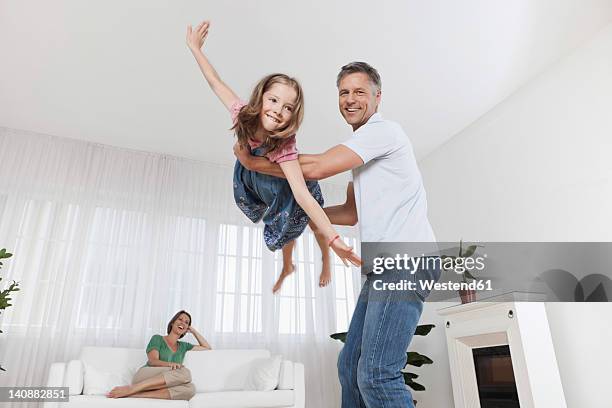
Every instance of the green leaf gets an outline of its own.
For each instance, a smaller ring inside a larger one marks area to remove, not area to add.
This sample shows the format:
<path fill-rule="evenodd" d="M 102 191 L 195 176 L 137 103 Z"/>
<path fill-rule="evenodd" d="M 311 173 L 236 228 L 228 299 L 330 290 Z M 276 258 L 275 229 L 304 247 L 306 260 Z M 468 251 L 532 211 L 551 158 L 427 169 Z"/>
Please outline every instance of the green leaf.
<path fill-rule="evenodd" d="M 423 385 L 414 381 L 410 379 L 406 379 L 406 377 L 404 377 L 406 385 L 407 385 L 415 391 L 425 391 L 426 389 Z"/>
<path fill-rule="evenodd" d="M 468 258 L 466 257 L 471 257 L 475 252 L 477 248 L 477 245 L 470 245 L 462 256 Z"/>
<path fill-rule="evenodd" d="M 347 333 L 345 332 L 341 332 L 339 333 L 335 333 L 329 336 L 332 338 L 332 339 L 341 341 L 341 342 L 345 343 L 346 341 L 346 337 Z"/>
<path fill-rule="evenodd" d="M 13 281 L 13 282 L 9 287 L 9 288 L 4 290 L 0 292 L 0 310 L 5 309 L 12 305 L 12 304 L 8 302 L 13 299 L 10 296 L 11 292 L 15 292 L 20 290 L 16 287 L 20 284 L 17 282 Z"/>
<path fill-rule="evenodd" d="M 0 259 L 10 258 L 10 257 L 14 254 L 6 252 L 6 250 L 7 249 L 3 248 L 1 249 L 0 250 Z"/>
<path fill-rule="evenodd" d="M 424 336 L 428 334 L 435 326 L 434 324 L 429 324 L 427 325 L 418 325 L 416 329 L 414 334 L 417 335 Z"/>
<path fill-rule="evenodd" d="M 409 372 L 407 372 L 401 371 L 404 378 L 409 380 L 411 379 L 415 379 L 419 377 L 419 375 Z"/>
<path fill-rule="evenodd" d="M 463 273 L 466 278 L 474 280 L 477 279 L 467 270 L 465 270 L 464 273 Z"/>
<path fill-rule="evenodd" d="M 424 364 L 432 364 L 433 362 L 430 358 L 417 352 L 407 352 L 407 360 L 406 364 L 412 365 L 415 366 L 420 367 Z"/>

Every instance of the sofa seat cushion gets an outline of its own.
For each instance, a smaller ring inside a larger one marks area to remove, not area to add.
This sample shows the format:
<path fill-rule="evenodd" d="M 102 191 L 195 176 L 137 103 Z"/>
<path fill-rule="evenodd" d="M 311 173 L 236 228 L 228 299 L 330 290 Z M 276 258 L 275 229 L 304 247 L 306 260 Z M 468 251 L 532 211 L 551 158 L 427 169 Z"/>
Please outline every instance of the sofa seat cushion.
<path fill-rule="evenodd" d="M 76 395 L 69 397 L 69 404 L 65 405 L 70 408 L 156 408 L 189 408 L 189 405 L 187 401 L 161 400 L 145 398 L 126 398 L 114 399 L 96 395 Z"/>
<path fill-rule="evenodd" d="M 199 393 L 194 396 L 189 402 L 191 408 L 273 408 L 290 407 L 294 405 L 294 390 L 275 390 L 273 391 L 227 391 L 221 392 Z"/>

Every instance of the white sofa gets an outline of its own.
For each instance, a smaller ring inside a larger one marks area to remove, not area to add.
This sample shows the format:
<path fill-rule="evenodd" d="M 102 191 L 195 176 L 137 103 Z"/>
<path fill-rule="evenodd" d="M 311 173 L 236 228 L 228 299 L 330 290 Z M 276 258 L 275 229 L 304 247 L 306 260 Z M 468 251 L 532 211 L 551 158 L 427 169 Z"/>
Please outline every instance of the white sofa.
<path fill-rule="evenodd" d="M 304 364 L 284 360 L 281 365 L 279 384 L 274 391 L 244 391 L 245 384 L 251 365 L 260 359 L 271 357 L 268 350 L 217 350 L 194 352 L 187 352 L 184 365 L 190 369 L 197 394 L 189 401 L 177 401 L 134 398 L 111 399 L 101 395 L 83 395 L 84 385 L 86 390 L 92 390 L 92 373 L 102 372 L 109 375 L 126 377 L 126 373 L 133 373 L 146 362 L 146 355 L 142 349 L 91 347 L 84 347 L 78 360 L 54 363 L 50 366 L 47 385 L 69 387 L 69 402 L 65 403 L 46 402 L 43 408 L 110 408 L 114 407 L 139 408 L 305 408 Z M 89 369 L 89 374 L 84 373 Z"/>

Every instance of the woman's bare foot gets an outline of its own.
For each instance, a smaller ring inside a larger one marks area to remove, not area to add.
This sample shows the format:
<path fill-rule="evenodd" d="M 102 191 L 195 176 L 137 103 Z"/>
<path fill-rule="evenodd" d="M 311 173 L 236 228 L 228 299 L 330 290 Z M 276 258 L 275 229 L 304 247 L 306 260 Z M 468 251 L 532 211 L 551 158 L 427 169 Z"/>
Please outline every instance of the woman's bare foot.
<path fill-rule="evenodd" d="M 281 289 L 284 279 L 292 273 L 293 273 L 295 269 L 295 265 L 292 264 L 287 266 L 283 266 L 283 270 L 282 270 L 280 275 L 273 287 L 273 293 L 276 293 Z"/>
<path fill-rule="evenodd" d="M 329 256 L 323 259 L 322 260 L 322 270 L 320 276 L 319 283 L 319 287 L 326 287 L 331 281 L 331 261 Z"/>
<path fill-rule="evenodd" d="M 113 388 L 107 395 L 107 397 L 112 398 L 119 398 L 126 397 L 132 394 L 133 392 L 132 387 L 128 385 L 124 386 L 118 386 Z"/>

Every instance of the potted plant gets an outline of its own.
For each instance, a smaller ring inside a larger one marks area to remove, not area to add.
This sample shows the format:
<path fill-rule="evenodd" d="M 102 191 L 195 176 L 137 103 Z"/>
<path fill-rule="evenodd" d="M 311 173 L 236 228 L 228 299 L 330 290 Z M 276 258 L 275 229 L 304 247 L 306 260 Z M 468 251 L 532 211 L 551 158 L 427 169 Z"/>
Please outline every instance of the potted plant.
<path fill-rule="evenodd" d="M 408 351 L 406 365 L 402 371 L 402 374 L 406 385 L 416 391 L 423 391 L 427 389 L 421 384 L 413 380 L 419 377 L 417 374 L 407 371 L 408 364 L 416 367 L 420 367 L 425 364 L 431 364 L 434 362 L 428 357 L 415 351 Z M 436 326 L 432 324 L 422 325 L 417 326 L 414 335 L 425 336 Z M 345 332 L 331 334 L 330 337 L 333 339 L 338 340 L 344 343 L 346 339 L 347 332 Z M 415 405 L 416 401 L 414 401 Z"/>
<path fill-rule="evenodd" d="M 13 305 L 9 302 L 12 300 L 10 296 L 11 292 L 15 292 L 20 291 L 18 287 L 19 283 L 13 281 L 13 283 L 9 285 L 9 287 L 1 291 L 0 292 L 0 314 L 2 310 L 4 310 Z M 7 252 L 5 248 L 0 249 L 0 260 L 5 259 L 9 258 L 13 255 Z M 0 366 L 0 371 L 6 371 L 1 365 Z M 0 268 L 2 267 L 3 263 L 0 261 Z M 0 282 L 2 279 L 0 276 Z M 0 333 L 2 333 L 2 330 L 0 330 Z"/>
<path fill-rule="evenodd" d="M 477 247 L 482 247 L 482 245 L 469 245 L 464 250 L 462 240 L 460 240 L 459 247 L 458 256 L 454 256 L 450 255 L 442 256 L 443 262 L 447 259 L 452 259 L 452 265 L 455 265 L 457 259 L 462 259 L 469 258 L 475 254 Z M 476 300 L 476 291 L 473 289 L 461 289 L 459 291 L 458 290 L 462 305 L 463 304 L 472 302 Z M 471 274 L 470 270 L 466 268 L 461 274 L 462 276 L 462 282 L 468 283 L 468 280 L 475 280 L 476 278 Z M 448 268 L 444 267 L 445 272 L 450 270 Z M 446 262 L 442 263 L 446 267 Z"/>

